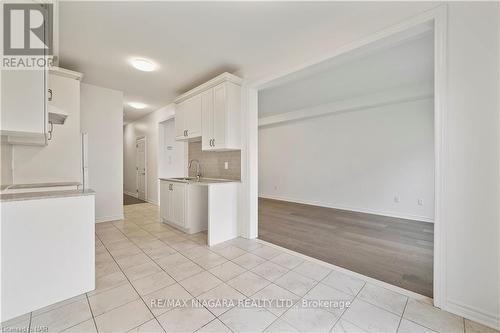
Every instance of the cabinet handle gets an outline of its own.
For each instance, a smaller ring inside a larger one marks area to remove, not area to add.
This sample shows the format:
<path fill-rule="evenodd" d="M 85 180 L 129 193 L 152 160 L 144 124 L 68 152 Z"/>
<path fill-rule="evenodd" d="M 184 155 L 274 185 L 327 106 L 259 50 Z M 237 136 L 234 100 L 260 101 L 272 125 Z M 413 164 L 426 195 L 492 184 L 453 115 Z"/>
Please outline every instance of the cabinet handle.
<path fill-rule="evenodd" d="M 215 139 L 216 138 L 212 139 L 213 147 L 215 147 Z"/>
<path fill-rule="evenodd" d="M 48 100 L 48 101 L 52 101 L 53 96 L 53 92 L 52 89 L 48 89 L 48 95 L 49 93 Z"/>
<path fill-rule="evenodd" d="M 212 139 L 210 139 L 209 144 L 210 147 L 212 147 Z"/>
<path fill-rule="evenodd" d="M 184 132 L 184 136 L 186 136 L 187 138 L 188 134 L 188 130 L 185 130 Z"/>

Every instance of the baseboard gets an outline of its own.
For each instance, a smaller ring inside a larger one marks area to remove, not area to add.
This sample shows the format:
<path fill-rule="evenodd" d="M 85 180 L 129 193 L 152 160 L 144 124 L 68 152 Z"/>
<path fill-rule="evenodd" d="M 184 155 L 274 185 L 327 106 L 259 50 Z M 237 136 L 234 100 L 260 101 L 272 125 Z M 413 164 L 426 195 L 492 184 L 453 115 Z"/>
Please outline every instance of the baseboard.
<path fill-rule="evenodd" d="M 486 313 L 483 311 L 474 307 L 468 306 L 460 302 L 452 300 L 447 300 L 444 308 L 442 309 L 447 311 L 479 323 L 497 330 L 500 330 L 500 317 L 497 315 Z"/>
<path fill-rule="evenodd" d="M 122 220 L 124 219 L 124 215 L 122 214 L 120 215 L 111 216 L 97 217 L 95 219 L 95 223 L 109 222 L 110 221 Z"/>
<path fill-rule="evenodd" d="M 137 192 L 133 192 L 125 191 L 123 193 L 130 196 L 137 198 L 138 198 L 138 196 Z"/>
<path fill-rule="evenodd" d="M 384 216 L 405 219 L 413 220 L 430 223 L 434 223 L 434 219 L 428 217 L 416 215 L 395 213 L 396 212 L 391 212 L 369 209 L 329 204 L 321 202 L 311 201 L 305 201 L 298 199 L 272 195 L 260 194 L 259 195 L 260 198 L 270 199 L 290 202 L 302 204 L 311 205 L 328 208 L 364 213 Z"/>
<path fill-rule="evenodd" d="M 147 202 L 153 205 L 159 206 L 158 203 L 150 200 L 144 200 Z"/>

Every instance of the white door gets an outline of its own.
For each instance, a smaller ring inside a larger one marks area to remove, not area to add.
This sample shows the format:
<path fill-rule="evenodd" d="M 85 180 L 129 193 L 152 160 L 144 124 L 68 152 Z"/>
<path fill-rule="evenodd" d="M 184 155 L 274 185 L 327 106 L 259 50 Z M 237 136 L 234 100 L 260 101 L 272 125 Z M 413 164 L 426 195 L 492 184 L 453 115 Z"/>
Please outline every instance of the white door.
<path fill-rule="evenodd" d="M 136 140 L 136 174 L 137 194 L 138 198 L 142 200 L 146 200 L 146 138 L 140 138 Z"/>

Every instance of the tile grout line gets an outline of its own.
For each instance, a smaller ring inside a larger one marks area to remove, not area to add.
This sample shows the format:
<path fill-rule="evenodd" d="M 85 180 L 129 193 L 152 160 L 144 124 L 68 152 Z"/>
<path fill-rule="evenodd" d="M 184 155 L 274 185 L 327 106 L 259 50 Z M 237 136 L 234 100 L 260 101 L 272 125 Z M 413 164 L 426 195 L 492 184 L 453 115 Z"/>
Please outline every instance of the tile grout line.
<path fill-rule="evenodd" d="M 86 292 L 85 294 L 87 301 L 87 303 L 89 307 L 91 314 L 94 325 L 95 328 L 97 333 L 99 333 L 99 331 L 97 327 L 94 314 L 90 303 L 89 298 Z"/>
<path fill-rule="evenodd" d="M 192 296 L 195 301 L 198 302 L 197 296 L 195 296 L 188 291 L 188 290 L 179 282 L 183 280 L 177 280 L 166 271 L 165 272 L 164 268 L 157 264 L 155 260 L 148 255 L 150 254 L 147 253 L 139 246 L 133 240 L 129 239 L 127 235 L 120 230 L 120 229 L 113 225 L 114 227 L 136 246 L 151 260 L 165 273 L 171 278 L 182 288 L 191 296 Z M 141 299 L 144 303 L 150 312 L 151 312 L 155 319 L 162 328 L 164 330 L 157 317 L 147 305 L 143 299 L 141 295 L 139 295 Z M 174 250 L 188 260 L 192 262 L 200 267 L 210 274 L 212 274 L 202 267 L 182 254 L 177 249 L 173 248 Z M 160 239 L 156 237 L 148 231 L 138 226 L 142 230 L 149 234 L 153 237 L 170 247 L 169 244 L 165 243 Z M 210 312 L 214 317 L 214 319 L 219 318 L 207 308 L 203 306 L 206 310 Z M 174 309 L 172 308 L 163 313 L 158 316 L 160 316 L 169 312 Z M 191 275 L 190 277 L 197 275 L 198 273 Z M 211 290 L 216 288 L 217 286 L 207 291 L 207 292 Z M 128 279 L 128 276 L 125 277 Z M 163 288 L 157 289 L 159 290 Z M 185 278 L 188 279 L 189 277 Z M 220 280 L 223 282 L 225 281 Z"/>
<path fill-rule="evenodd" d="M 361 292 L 365 287 L 368 284 L 366 283 L 368 282 L 360 280 L 363 282 L 363 285 L 355 295 L 350 303 L 350 305 L 356 300 Z M 335 322 L 332 328 L 338 323 L 349 309 L 350 308 L 347 308 L 341 313 Z M 322 281 L 329 275 L 331 274 L 328 274 Z M 334 289 L 341 291 L 339 289 L 335 288 Z M 347 319 L 346 321 L 350 323 Z M 356 327 L 358 326 L 356 325 L 355 325 Z M 369 304 L 371 304 L 370 302 Z M 345 320 L 344 318 L 343 320 Z"/>
<path fill-rule="evenodd" d="M 409 301 L 409 298 L 406 299 L 408 300 L 406 300 L 404 308 L 399 321 L 398 326 L 396 330 L 396 332 L 398 332 L 402 322 L 405 311 Z"/>
<path fill-rule="evenodd" d="M 112 254 L 110 252 L 108 248 L 96 233 L 96 235 L 108 252 L 112 258 L 113 260 L 120 270 L 139 297 L 139 298 L 144 304 L 153 317 L 158 323 L 164 332 L 163 326 L 161 325 L 156 317 L 151 310 L 147 305 L 131 282 L 129 278 L 125 273 L 122 268 L 116 261 Z M 133 301 L 128 302 L 105 312 L 105 313 L 113 310 L 133 302 L 137 300 L 133 300 Z M 137 326 L 130 329 L 133 329 L 142 325 L 146 323 L 152 319 L 148 319 Z M 118 231 L 119 229 L 117 228 L 113 225 Z M 90 308 L 90 303 L 89 306 Z M 96 327 L 97 329 L 97 324 Z"/>
<path fill-rule="evenodd" d="M 257 293 L 267 287 L 269 284 L 262 288 L 258 290 L 250 296 L 247 296 L 240 291 L 234 288 L 230 285 L 226 283 L 227 282 L 220 279 L 216 276 L 203 267 L 199 265 L 195 262 L 176 249 L 174 247 L 174 250 L 188 260 L 195 263 L 196 264 L 202 268 L 206 272 L 214 276 L 218 279 L 223 283 L 234 289 L 238 292 L 242 294 L 246 299 L 250 299 L 251 296 Z M 141 250 L 146 256 L 152 260 L 164 271 L 168 274 L 164 269 L 160 266 L 139 246 L 134 241 L 129 239 L 125 233 L 113 224 L 111 224 L 129 240 L 141 249 Z M 181 280 L 178 281 L 172 277 L 177 284 L 178 284 L 189 294 L 198 302 L 199 302 L 198 298 L 201 294 L 197 296 L 195 296 L 188 291 L 188 290 L 184 288 L 180 282 Z M 206 310 L 210 312 L 214 317 L 220 320 L 221 319 L 218 318 L 235 307 L 229 309 L 218 316 L 216 315 L 209 309 L 204 306 L 203 306 Z M 161 241 L 168 246 L 170 246 L 169 244 L 158 238 L 153 234 L 149 231 L 138 226 L 141 229 L 152 236 L 153 237 Z M 220 286 L 220 284 L 202 293 L 203 294 L 208 292 Z M 245 269 L 245 271 L 235 277 L 233 278 L 235 278 L 247 272 L 251 271 L 246 269 L 246 268 L 242 267 L 243 268 Z M 251 252 L 248 251 L 244 249 L 240 248 L 242 250 L 246 252 L 244 255 Z M 241 266 L 231 260 L 228 259 L 227 261 L 231 261 L 232 262 L 240 267 L 241 267 Z M 268 280 L 263 277 L 260 278 L 263 278 L 271 284 L 273 284 L 273 282 Z M 200 273 L 198 273 L 184 279 L 185 280 Z M 275 316 L 273 313 L 266 309 L 266 311 L 267 311 Z M 223 256 L 211 251 L 212 252 L 222 257 L 223 257 Z M 217 265 L 212 268 L 217 267 L 221 265 Z M 172 310 L 172 309 L 169 310 L 165 312 L 166 313 Z M 268 262 L 270 260 L 264 259 Z M 239 248 L 236 244 L 235 246 Z M 226 260 L 227 258 L 224 257 Z M 163 222 L 158 222 L 161 223 Z M 226 326 L 224 323 L 223 324 Z"/>

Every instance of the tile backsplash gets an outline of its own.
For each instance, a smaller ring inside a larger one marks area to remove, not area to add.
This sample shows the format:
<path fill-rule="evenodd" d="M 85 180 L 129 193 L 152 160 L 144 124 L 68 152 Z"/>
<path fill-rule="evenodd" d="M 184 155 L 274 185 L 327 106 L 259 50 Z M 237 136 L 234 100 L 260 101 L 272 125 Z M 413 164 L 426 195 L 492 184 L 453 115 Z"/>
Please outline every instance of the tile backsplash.
<path fill-rule="evenodd" d="M 214 152 L 202 151 L 201 148 L 201 141 L 199 142 L 190 142 L 188 146 L 188 155 L 189 161 L 196 158 L 200 163 L 200 170 L 202 177 L 213 178 L 219 178 L 235 180 L 241 180 L 241 151 Z M 189 171 L 189 176 L 192 177 L 196 176 L 196 163 L 192 167 Z M 225 162 L 229 162 L 227 171 L 224 167 Z"/>

